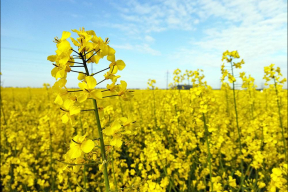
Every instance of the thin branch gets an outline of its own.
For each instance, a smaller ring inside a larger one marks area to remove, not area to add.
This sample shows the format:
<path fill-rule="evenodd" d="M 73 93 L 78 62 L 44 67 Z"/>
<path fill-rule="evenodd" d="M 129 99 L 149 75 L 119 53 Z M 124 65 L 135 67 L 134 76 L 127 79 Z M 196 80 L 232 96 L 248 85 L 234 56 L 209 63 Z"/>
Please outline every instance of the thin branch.
<path fill-rule="evenodd" d="M 69 61 L 67 62 L 78 64 L 82 64 L 84 63 L 76 62 Z"/>
<path fill-rule="evenodd" d="M 80 55 L 78 52 L 71 48 L 72 51 L 79 55 Z"/>
<path fill-rule="evenodd" d="M 111 91 L 109 89 L 101 91 L 102 92 Z"/>
<path fill-rule="evenodd" d="M 136 121 L 132 121 L 134 122 L 130 122 L 132 123 L 136 123 Z M 125 125 L 120 125 L 123 127 Z"/>
<path fill-rule="evenodd" d="M 82 144 L 77 142 L 74 140 L 74 139 L 71 140 L 77 144 Z"/>
<path fill-rule="evenodd" d="M 98 83 L 97 84 L 97 85 L 105 81 L 106 80 L 108 79 L 104 79 Z"/>
<path fill-rule="evenodd" d="M 102 70 L 92 74 L 90 75 L 93 76 L 108 69 L 110 69 L 110 67 L 106 68 Z"/>
<path fill-rule="evenodd" d="M 82 61 L 81 57 L 75 55 L 71 55 L 75 57 L 71 57 L 74 59 L 81 59 Z"/>
<path fill-rule="evenodd" d="M 92 56 L 88 58 L 89 59 L 85 61 L 87 62 L 96 54 L 101 50 L 99 48 L 99 50 L 95 52 Z"/>
<path fill-rule="evenodd" d="M 82 165 L 90 165 L 101 164 L 102 162 L 95 163 L 81 164 L 77 164 L 69 163 L 55 159 L 53 160 L 55 160 L 62 163 L 73 166 Z"/>
<path fill-rule="evenodd" d="M 86 74 L 86 73 L 78 71 L 71 70 L 71 72 L 82 73 L 82 74 Z"/>
<path fill-rule="evenodd" d="M 102 97 L 103 98 L 116 96 L 120 96 L 118 95 L 112 95 L 108 96 Z"/>
<path fill-rule="evenodd" d="M 93 51 L 95 51 L 95 49 L 92 50 L 84 54 L 85 57 L 88 53 L 89 53 Z"/>
<path fill-rule="evenodd" d="M 71 91 L 66 91 L 69 92 L 79 92 L 84 90 L 73 90 Z"/>
<path fill-rule="evenodd" d="M 111 72 L 111 74 L 113 74 L 114 66 L 116 65 L 113 65 Z M 110 68 L 110 67 L 109 66 L 109 68 Z"/>
<path fill-rule="evenodd" d="M 68 111 L 62 108 L 59 108 L 63 111 L 68 112 Z"/>

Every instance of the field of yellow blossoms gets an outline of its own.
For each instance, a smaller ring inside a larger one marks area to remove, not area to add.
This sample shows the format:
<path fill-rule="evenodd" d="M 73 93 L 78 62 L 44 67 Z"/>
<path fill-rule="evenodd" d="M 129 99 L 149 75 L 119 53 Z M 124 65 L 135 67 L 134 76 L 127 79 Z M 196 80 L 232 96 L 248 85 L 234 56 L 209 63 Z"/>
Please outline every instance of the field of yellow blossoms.
<path fill-rule="evenodd" d="M 255 88 L 253 76 L 240 70 L 244 62 L 237 51 L 224 52 L 219 67 L 222 73 L 222 90 L 214 90 L 207 84 L 202 70 L 181 72 L 178 68 L 174 72 L 174 81 L 169 90 L 158 90 L 156 80 L 148 80 L 148 90 L 127 90 L 127 84 L 117 73 L 126 67 L 125 61 L 115 59 L 116 50 L 109 46 L 109 39 L 103 40 L 92 31 L 72 30 L 79 38 L 73 39 L 70 32 L 64 31 L 61 38 L 55 38 L 56 51 L 46 58 L 51 62 L 51 74 L 55 79 L 55 85 L 44 84 L 43 88 L 1 88 L 1 191 L 38 191 L 49 192 L 72 191 L 103 192 L 138 191 L 157 192 L 236 191 L 255 191 L 288 192 L 287 171 L 288 167 L 287 100 L 287 90 L 282 88 L 286 80 L 282 75 L 279 67 L 272 64 L 264 68 L 266 88 L 260 91 Z M 72 73 L 78 73 L 78 89 L 66 88 L 67 77 Z M 176 86 L 188 81 L 194 87 L 189 90 L 177 90 Z M 88 67 L 93 64 L 99 70 L 95 73 L 89 73 Z M 110 66 L 102 66 L 100 59 L 108 59 Z M 241 89 L 235 87 L 236 82 L 241 85 Z M 99 84 L 107 89 L 98 89 Z"/>

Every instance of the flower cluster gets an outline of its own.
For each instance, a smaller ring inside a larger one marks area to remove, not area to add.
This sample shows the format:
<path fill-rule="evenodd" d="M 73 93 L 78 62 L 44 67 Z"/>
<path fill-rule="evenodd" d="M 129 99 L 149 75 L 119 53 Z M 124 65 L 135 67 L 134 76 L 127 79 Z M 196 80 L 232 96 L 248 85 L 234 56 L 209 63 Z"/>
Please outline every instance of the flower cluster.
<path fill-rule="evenodd" d="M 241 69 L 243 64 L 245 63 L 243 59 L 239 62 L 232 62 L 234 58 L 235 59 L 239 59 L 240 57 L 238 52 L 236 51 L 229 52 L 228 50 L 223 53 L 222 60 L 223 61 L 225 60 L 226 62 L 231 64 L 231 73 L 227 70 L 229 69 L 225 69 L 225 63 L 222 64 L 221 69 L 222 76 L 221 81 L 223 82 L 226 76 L 227 77 L 228 75 L 228 79 L 230 83 L 236 82 L 236 80 L 233 73 L 233 67 Z"/>
<path fill-rule="evenodd" d="M 51 55 L 46 58 L 53 63 L 54 67 L 51 72 L 51 75 L 57 80 L 53 86 L 53 89 L 57 96 L 54 102 L 61 106 L 61 109 L 64 113 L 62 117 L 63 124 L 69 121 L 73 124 L 75 115 L 80 114 L 80 104 L 89 99 L 101 100 L 103 97 L 103 91 L 94 88 L 106 80 L 111 80 L 111 84 L 107 84 L 107 85 L 106 96 L 119 96 L 125 100 L 129 100 L 133 96 L 131 92 L 127 90 L 127 83 L 121 80 L 121 84 L 116 84 L 117 80 L 120 76 L 116 76 L 116 72 L 123 70 L 125 67 L 125 63 L 121 60 L 116 60 L 115 55 L 116 51 L 108 45 L 109 41 L 107 37 L 104 42 L 101 37 L 96 36 L 94 30 L 87 31 L 83 28 L 79 30 L 71 30 L 79 36 L 76 40 L 72 37 L 70 32 L 64 31 L 60 40 L 57 36 L 54 41 L 57 47 L 56 55 Z M 79 86 L 80 90 L 68 90 L 66 86 L 67 80 L 67 74 L 72 72 L 78 73 Z M 88 65 L 98 64 L 100 59 L 104 58 L 105 56 L 110 63 L 108 67 L 95 73 L 90 74 L 88 70 Z M 110 70 L 104 74 L 104 79 L 97 83 L 96 79 L 93 76 L 106 70 Z M 69 37 L 73 44 L 77 47 L 78 51 L 74 50 L 68 40 Z M 82 67 L 86 72 L 72 70 L 72 69 Z M 77 53 L 74 57 L 72 53 Z M 107 95 L 110 91 L 111 95 Z"/>
<path fill-rule="evenodd" d="M 103 170 L 106 191 L 109 191 L 109 184 L 107 168 L 106 146 L 103 142 L 105 138 L 105 143 L 109 142 L 110 146 L 120 148 L 122 144 L 122 128 L 131 124 L 125 117 L 120 118 L 122 125 L 116 120 L 112 123 L 103 116 L 103 111 L 106 107 L 98 107 L 97 103 L 106 97 L 113 98 L 119 97 L 124 100 L 129 100 L 133 97 L 132 92 L 127 89 L 127 83 L 124 81 L 120 81 L 120 84 L 115 84 L 120 76 L 116 75 L 118 71 L 122 71 L 126 66 L 123 60 L 115 60 L 115 55 L 116 51 L 108 45 L 109 41 L 107 37 L 105 41 L 97 36 L 93 30 L 87 31 L 83 28 L 79 30 L 73 30 L 79 37 L 75 39 L 72 37 L 70 32 L 64 31 L 60 40 L 57 36 L 54 41 L 57 48 L 56 55 L 50 55 L 47 59 L 52 62 L 55 67 L 52 69 L 51 74 L 56 80 L 53 89 L 56 95 L 54 103 L 58 104 L 63 112 L 62 122 L 66 124 L 69 120 L 73 125 L 75 122 L 75 116 L 85 111 L 94 111 L 98 130 L 98 147 L 101 148 L 101 154 L 104 167 Z M 65 157 L 65 163 L 74 165 L 73 170 L 79 171 L 79 165 L 85 165 L 92 159 L 91 155 L 98 150 L 93 150 L 96 145 L 91 139 L 86 139 L 87 133 L 83 136 L 79 135 L 74 136 L 70 144 L 70 148 Z M 110 62 L 109 66 L 95 73 L 88 72 L 88 65 L 98 64 L 100 59 L 105 58 Z M 67 75 L 72 72 L 78 74 L 78 90 L 71 90 L 66 87 L 67 79 Z M 83 109 L 83 104 L 87 99 L 91 99 L 94 107 L 91 109 Z M 111 80 L 111 83 L 106 85 L 106 90 L 97 89 L 94 87 L 107 80 Z M 97 83 L 95 75 L 104 71 L 108 71 L 104 75 L 104 79 Z M 77 48 L 75 51 L 68 40 L 68 37 Z M 72 70 L 72 68 L 81 68 L 84 70 Z M 106 138 L 102 137 L 104 132 Z M 106 129 L 102 131 L 104 125 Z M 65 169 L 70 166 L 65 166 Z M 77 55 L 70 55 L 74 53 Z"/>
<path fill-rule="evenodd" d="M 148 88 L 147 88 L 148 90 L 151 86 L 151 89 L 155 89 L 154 83 L 155 85 L 156 81 L 157 80 L 152 79 L 148 79 L 147 85 L 148 83 Z M 157 87 L 156 88 L 157 90 Z"/>
<path fill-rule="evenodd" d="M 264 71 L 265 75 L 264 75 L 263 79 L 267 80 L 266 81 L 265 85 L 269 85 L 266 83 L 272 79 L 277 83 L 283 84 L 283 83 L 287 82 L 287 79 L 285 78 L 281 79 L 282 74 L 280 68 L 281 67 L 274 68 L 275 64 L 272 64 L 269 66 L 264 67 Z"/>

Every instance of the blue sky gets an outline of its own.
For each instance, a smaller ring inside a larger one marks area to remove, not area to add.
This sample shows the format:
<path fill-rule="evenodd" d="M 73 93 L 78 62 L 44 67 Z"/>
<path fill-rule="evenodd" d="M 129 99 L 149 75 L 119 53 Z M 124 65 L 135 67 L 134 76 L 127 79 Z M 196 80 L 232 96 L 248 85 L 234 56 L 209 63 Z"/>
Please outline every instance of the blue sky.
<path fill-rule="evenodd" d="M 263 76 L 263 67 L 273 63 L 281 67 L 283 75 L 287 76 L 287 1 L 283 0 L 223 0 L 219 1 L 211 0 L 167 0 L 145 1 L 133 0 L 101 1 L 53 0 L 31 0 L 27 1 L 15 0 L 1 1 L 1 69 L 2 75 L 1 80 L 2 86 L 35 87 L 42 87 L 42 83 L 54 84 L 55 80 L 50 73 L 53 67 L 46 57 L 55 53 L 56 47 L 53 41 L 55 36 L 61 37 L 63 31 L 69 31 L 75 36 L 71 30 L 85 27 L 86 30 L 93 30 L 103 39 L 109 37 L 111 46 L 116 50 L 116 59 L 122 59 L 126 64 L 126 68 L 119 72 L 121 79 L 127 81 L 129 88 L 146 88 L 148 79 L 156 79 L 158 88 L 166 88 L 166 76 L 168 71 L 168 78 L 171 83 L 175 68 L 192 70 L 203 69 L 208 84 L 215 88 L 219 88 L 221 74 L 220 70 L 222 53 L 227 50 L 237 50 L 246 63 L 237 73 L 244 71 L 253 76 L 256 83 L 260 88 L 264 83 Z M 67 87 L 77 87 L 78 81 L 75 74 L 69 74 Z M 93 71 L 104 69 L 109 63 L 103 60 L 93 66 Z M 99 81 L 104 78 L 100 75 L 95 77 Z"/>

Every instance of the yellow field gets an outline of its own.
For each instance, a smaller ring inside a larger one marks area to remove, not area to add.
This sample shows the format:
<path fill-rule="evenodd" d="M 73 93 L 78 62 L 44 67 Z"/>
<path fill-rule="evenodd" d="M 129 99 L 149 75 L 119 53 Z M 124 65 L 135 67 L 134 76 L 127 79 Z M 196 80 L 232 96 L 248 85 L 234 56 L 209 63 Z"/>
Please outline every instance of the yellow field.
<path fill-rule="evenodd" d="M 60 40 L 57 36 L 54 41 L 57 47 L 56 54 L 46 57 L 54 65 L 51 74 L 56 80 L 53 86 L 45 84 L 43 89 L 19 88 L 1 88 L 1 190 L 6 191 L 93 191 L 117 192 L 124 191 L 158 192 L 231 191 L 255 191 L 287 192 L 288 188 L 287 175 L 288 163 L 287 138 L 287 91 L 282 87 L 287 80 L 283 78 L 279 67 L 275 68 L 273 64 L 264 68 L 267 88 L 262 91 L 257 91 L 252 77 L 241 72 L 237 81 L 241 86 L 241 90 L 236 90 L 234 70 L 244 64 L 244 60 L 236 62 L 240 57 L 237 51 L 225 51 L 222 56 L 221 77 L 222 86 L 220 90 L 214 90 L 205 82 L 203 70 L 187 71 L 182 75 L 180 68 L 174 71 L 174 78 L 169 90 L 158 90 L 155 86 L 156 80 L 148 80 L 149 89 L 132 91 L 127 89 L 127 83 L 119 78 L 118 71 L 122 71 L 126 65 L 124 61 L 115 59 L 115 50 L 108 45 L 109 39 L 102 40 L 93 30 L 87 31 L 83 28 L 79 30 L 71 30 L 80 36 L 76 39 L 72 38 L 70 32 L 64 31 Z M 95 73 L 90 73 L 87 67 L 100 61 L 104 57 L 110 64 Z M 78 89 L 66 88 L 67 76 L 72 73 L 78 73 Z M 185 80 L 194 86 L 188 90 L 175 90 Z M 99 81 L 97 74 L 105 71 L 104 80 Z M 104 82 L 105 91 L 94 87 Z M 68 40 L 68 37 L 77 48 L 73 48 Z M 232 68 L 228 70 L 225 66 L 225 61 Z M 225 81 L 226 76 L 230 83 Z"/>
<path fill-rule="evenodd" d="M 224 86 L 219 90 L 212 90 L 208 87 L 200 86 L 187 90 L 136 90 L 132 101 L 123 101 L 115 97 L 107 98 L 98 101 L 101 122 L 104 134 L 104 142 L 106 146 L 108 173 L 111 191 L 211 191 L 211 182 L 215 191 L 238 191 L 241 181 L 241 160 L 245 191 L 287 191 L 287 163 L 284 164 L 287 147 L 287 91 L 279 87 L 277 95 L 273 86 L 260 92 L 254 89 L 236 90 L 236 96 L 239 127 L 241 132 L 241 153 L 235 113 L 233 94 L 233 90 Z M 37 89 L 27 88 L 2 88 L 1 123 L 1 179 L 3 191 L 104 191 L 103 164 L 101 157 L 100 147 L 94 111 L 83 111 L 75 117 L 75 124 L 62 124 L 61 118 L 65 112 L 54 103 L 55 97 L 50 88 Z M 72 163 L 64 157 L 71 146 L 76 143 L 71 139 L 76 135 L 85 135 L 96 144 L 92 151 L 84 154 L 82 159 Z M 115 120 L 124 117 L 128 117 L 129 124 L 123 124 L 120 130 L 111 137 L 108 133 L 108 128 Z M 79 107 L 83 109 L 92 109 L 92 101 L 87 101 Z M 277 97 L 280 105 L 280 118 L 278 112 Z M 120 146 L 112 142 L 122 142 Z M 286 145 L 283 139 L 283 135 L 286 139 Z"/>

